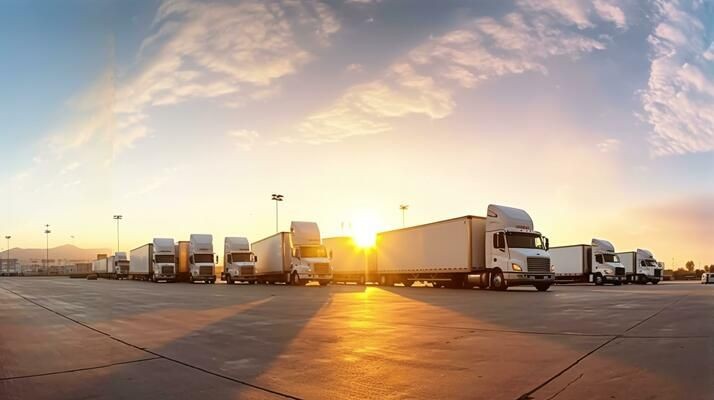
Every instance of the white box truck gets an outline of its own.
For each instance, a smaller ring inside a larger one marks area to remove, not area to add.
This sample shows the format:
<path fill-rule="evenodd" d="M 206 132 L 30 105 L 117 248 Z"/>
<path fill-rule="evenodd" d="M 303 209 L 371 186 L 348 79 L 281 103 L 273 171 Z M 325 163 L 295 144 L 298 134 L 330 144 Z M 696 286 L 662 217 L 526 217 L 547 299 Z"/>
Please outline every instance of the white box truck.
<path fill-rule="evenodd" d="M 327 250 L 333 276 L 332 283 L 340 283 L 355 282 L 359 284 L 363 284 L 377 281 L 375 266 L 375 253 L 373 249 L 359 246 L 352 237 L 344 236 L 346 237 L 335 237 L 323 239 L 323 244 Z"/>
<path fill-rule="evenodd" d="M 590 245 L 584 244 L 554 247 L 550 248 L 551 261 L 555 270 L 557 282 L 562 283 L 593 282 L 597 285 L 608 283 L 619 285 L 625 282 L 625 267 L 621 264 L 618 256 L 615 252 L 614 247 L 609 241 L 593 238 Z"/>
<path fill-rule="evenodd" d="M 258 282 L 265 283 L 272 283 L 281 282 L 296 285 L 304 285 L 311 281 L 317 281 L 321 285 L 327 285 L 332 279 L 332 272 L 326 249 L 322 244 L 318 225 L 313 222 L 303 222 L 293 221 L 291 225 L 291 231 L 278 233 L 253 243 L 252 248 L 257 258 L 255 269 Z"/>
<path fill-rule="evenodd" d="M 646 284 L 650 282 L 657 285 L 662 278 L 663 270 L 650 251 L 645 249 L 638 249 L 634 251 L 617 253 L 622 263 L 626 270 L 626 281 L 629 283 L 635 283 Z"/>
<path fill-rule="evenodd" d="M 129 261 L 125 252 L 116 252 L 115 254 L 107 258 L 106 267 L 106 277 L 113 279 L 127 279 L 129 275 Z"/>
<path fill-rule="evenodd" d="M 467 216 L 411 227 L 378 233 L 376 240 L 376 266 L 380 285 L 392 285 L 399 282 L 407 286 L 419 281 L 437 286 L 491 288 L 495 290 L 506 290 L 509 286 L 532 285 L 540 291 L 547 291 L 554 281 L 548 250 L 548 240 L 533 228 L 532 218 L 523 210 L 499 205 L 488 205 L 486 217 Z"/>
<path fill-rule="evenodd" d="M 155 282 L 163 281 L 172 282 L 176 280 L 176 261 L 174 240 L 170 238 L 155 238 L 152 242 L 131 250 L 130 273 L 132 279 L 149 280 Z"/>
<path fill-rule="evenodd" d="M 238 282 L 246 282 L 252 284 L 256 282 L 255 267 L 256 258 L 254 254 L 250 249 L 250 244 L 247 238 L 243 237 L 226 237 L 224 241 L 224 270 L 220 278 L 230 284 Z"/>
<path fill-rule="evenodd" d="M 216 280 L 215 269 L 215 265 L 218 261 L 213 249 L 213 242 L 212 235 L 208 234 L 191 234 L 189 242 L 189 282 L 204 281 L 202 282 L 214 284 Z"/>

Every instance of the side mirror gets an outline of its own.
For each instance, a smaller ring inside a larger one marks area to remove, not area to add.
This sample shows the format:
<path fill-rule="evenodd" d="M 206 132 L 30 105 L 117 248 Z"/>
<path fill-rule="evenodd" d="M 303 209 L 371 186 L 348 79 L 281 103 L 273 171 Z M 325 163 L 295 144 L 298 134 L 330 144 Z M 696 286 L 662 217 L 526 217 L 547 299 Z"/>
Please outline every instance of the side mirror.
<path fill-rule="evenodd" d="M 258 257 L 256 256 L 254 256 L 254 262 L 257 262 L 258 261 Z"/>
<path fill-rule="evenodd" d="M 546 236 L 545 241 L 545 250 L 548 251 L 549 249 L 549 240 Z"/>
<path fill-rule="evenodd" d="M 215 263 L 218 264 L 219 262 L 219 258 L 217 254 L 215 257 Z"/>
<path fill-rule="evenodd" d="M 329 255 L 329 259 L 332 260 L 333 256 L 333 252 L 334 251 L 330 250 Z"/>

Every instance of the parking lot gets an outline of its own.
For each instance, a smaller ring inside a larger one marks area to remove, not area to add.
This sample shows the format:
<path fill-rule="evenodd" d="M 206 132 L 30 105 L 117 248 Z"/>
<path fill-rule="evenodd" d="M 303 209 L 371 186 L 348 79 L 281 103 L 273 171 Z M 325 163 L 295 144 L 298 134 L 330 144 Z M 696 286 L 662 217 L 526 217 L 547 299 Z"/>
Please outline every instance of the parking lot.
<path fill-rule="evenodd" d="M 25 277 L 0 279 L 0 399 L 76 399 L 115 398 L 138 399 L 269 399 L 276 398 L 327 399 L 528 399 L 714 399 L 714 285 L 668 282 L 655 286 L 556 286 L 544 294 L 527 287 L 502 292 L 467 290 L 343 285 L 296 287 L 289 286 L 157 284 L 144 282 Z"/>

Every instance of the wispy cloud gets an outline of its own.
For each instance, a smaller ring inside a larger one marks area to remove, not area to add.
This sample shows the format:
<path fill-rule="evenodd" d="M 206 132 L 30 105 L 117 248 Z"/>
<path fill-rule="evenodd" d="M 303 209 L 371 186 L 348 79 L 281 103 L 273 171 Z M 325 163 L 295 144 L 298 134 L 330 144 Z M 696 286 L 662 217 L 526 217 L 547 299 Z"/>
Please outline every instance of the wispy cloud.
<path fill-rule="evenodd" d="M 529 12 L 521 10 L 499 18 L 477 18 L 443 35 L 431 38 L 411 51 L 389 67 L 378 80 L 350 87 L 335 103 L 307 117 L 298 126 L 299 136 L 290 138 L 310 143 L 333 142 L 352 136 L 381 133 L 391 130 L 391 119 L 408 115 L 420 115 L 433 119 L 443 118 L 451 114 L 455 106 L 454 96 L 457 90 L 476 87 L 481 82 L 501 76 L 529 72 L 547 73 L 545 62 L 548 58 L 559 56 L 577 57 L 582 54 L 606 48 L 602 40 L 570 28 L 572 19 L 563 20 L 562 16 L 550 16 L 550 10 L 542 11 L 524 3 Z"/>
<path fill-rule="evenodd" d="M 617 139 L 613 138 L 609 138 L 597 144 L 597 147 L 601 152 L 606 153 L 613 152 L 619 150 L 621 142 Z"/>
<path fill-rule="evenodd" d="M 625 13 L 622 8 L 623 1 L 605 0 L 597 0 L 593 1 L 585 0 L 519 0 L 518 3 L 526 11 L 534 11 L 544 13 L 557 18 L 565 23 L 574 25 L 581 29 L 592 28 L 596 26 L 598 18 L 604 21 L 613 23 L 620 28 L 627 28 Z"/>
<path fill-rule="evenodd" d="M 697 1 L 686 2 L 658 1 L 656 5 L 657 11 L 657 22 L 649 40 L 651 46 L 652 58 L 648 85 L 642 96 L 645 118 L 653 127 L 653 134 L 651 140 L 654 155 L 660 156 L 667 155 L 714 151 L 714 58 L 712 52 L 711 36 L 707 32 L 706 24 L 714 20 L 714 14 L 711 7 L 706 7 Z"/>
<path fill-rule="evenodd" d="M 242 129 L 240 130 L 234 130 L 227 133 L 227 135 L 232 139 L 235 146 L 240 149 L 244 151 L 248 151 L 252 149 L 256 141 L 260 136 L 258 132 L 251 130 Z"/>

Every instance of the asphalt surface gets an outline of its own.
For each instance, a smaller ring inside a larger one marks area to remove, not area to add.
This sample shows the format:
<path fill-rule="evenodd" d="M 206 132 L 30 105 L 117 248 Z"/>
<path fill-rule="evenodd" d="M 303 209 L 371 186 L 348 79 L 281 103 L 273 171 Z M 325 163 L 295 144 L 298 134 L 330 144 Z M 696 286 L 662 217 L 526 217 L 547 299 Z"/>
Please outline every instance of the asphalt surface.
<path fill-rule="evenodd" d="M 287 399 L 714 399 L 714 285 L 666 282 L 656 286 L 556 286 L 544 294 L 527 287 L 501 292 L 469 290 L 342 285 L 297 287 L 288 286 L 157 284 L 143 282 L 49 278 L 0 278 L 0 399 Z"/>

